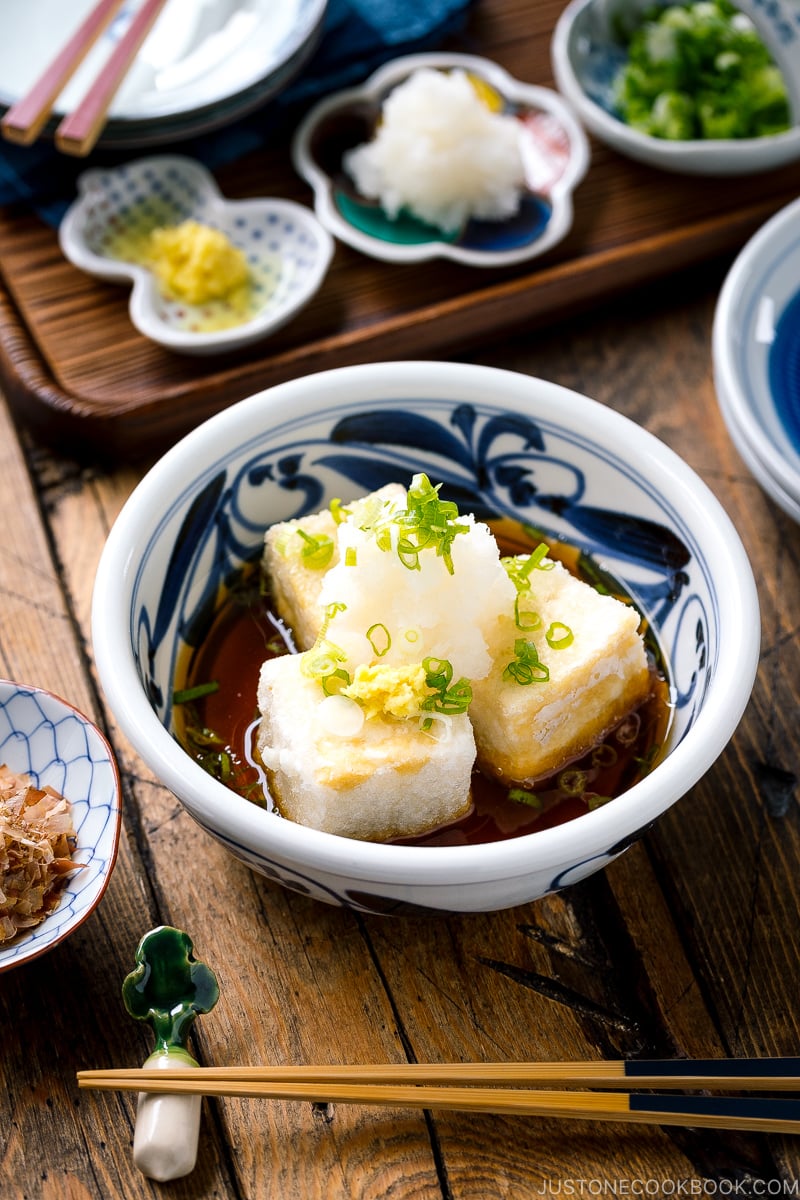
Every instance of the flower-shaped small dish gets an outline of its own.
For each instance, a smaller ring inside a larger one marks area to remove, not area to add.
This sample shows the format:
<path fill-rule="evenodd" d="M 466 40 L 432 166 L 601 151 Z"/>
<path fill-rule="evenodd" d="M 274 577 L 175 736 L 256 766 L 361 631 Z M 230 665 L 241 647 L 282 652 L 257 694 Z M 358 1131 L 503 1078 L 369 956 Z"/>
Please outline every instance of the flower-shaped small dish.
<path fill-rule="evenodd" d="M 0 972 L 36 958 L 60 943 L 91 915 L 106 890 L 117 856 L 121 820 L 119 775 L 114 756 L 104 736 L 89 719 L 56 695 L 40 688 L 0 679 L 0 762 L 16 775 L 28 777 L 37 788 L 51 788 L 68 801 L 77 843 L 71 859 L 82 866 L 64 876 L 57 903 L 39 923 L 0 944 Z"/>
<path fill-rule="evenodd" d="M 519 82 L 497 65 L 481 57 L 459 54 L 432 53 L 404 56 L 381 67 L 362 86 L 343 91 L 316 104 L 300 125 L 293 140 L 292 155 L 296 170 L 313 187 L 316 214 L 328 230 L 345 243 L 374 258 L 391 262 L 414 262 L 441 257 L 477 267 L 499 267 L 525 261 L 546 252 L 564 238 L 571 228 L 573 217 L 572 193 L 587 171 L 589 160 L 588 139 L 566 103 L 554 90 Z M 505 219 L 492 220 L 469 218 L 452 233 L 424 221 L 404 209 L 392 218 L 376 199 L 361 194 L 343 162 L 348 151 L 371 141 L 378 129 L 385 99 L 414 73 L 425 69 L 446 72 L 461 70 L 477 82 L 482 97 L 492 110 L 518 120 L 520 148 L 525 177 L 517 213 Z"/>
<path fill-rule="evenodd" d="M 79 176 L 79 195 L 62 220 L 58 234 L 63 253 L 75 266 L 99 278 L 132 285 L 129 308 L 132 322 L 143 335 L 178 353 L 206 355 L 235 350 L 267 337 L 285 324 L 305 306 L 322 284 L 333 254 L 334 241 L 308 208 L 287 200 L 270 198 L 230 201 L 222 196 L 211 174 L 199 163 L 183 156 L 157 155 L 108 170 L 92 169 Z M 179 226 L 188 221 L 219 231 L 246 259 L 249 283 L 245 302 L 234 307 L 225 297 L 194 305 L 164 291 L 153 270 L 141 260 L 140 249 L 151 230 Z"/>
<path fill-rule="evenodd" d="M 721 412 L 736 448 L 764 490 L 795 520 L 800 520 L 800 198 L 774 215 L 746 244 L 727 275 L 717 303 L 712 338 L 715 383 Z"/>
<path fill-rule="evenodd" d="M 555 81 L 589 132 L 621 154 L 653 167 L 676 173 L 712 177 L 746 175 L 775 169 L 800 159 L 800 95 L 790 59 L 783 60 L 778 30 L 773 37 L 767 27 L 770 5 L 750 5 L 753 21 L 780 67 L 790 95 L 793 126 L 784 132 L 757 137 L 672 140 L 647 134 L 626 123 L 616 112 L 613 82 L 628 56 L 616 33 L 621 10 L 631 14 L 629 25 L 643 9 L 642 0 L 570 0 L 556 24 L 551 42 L 551 59 Z M 650 8 L 666 5 L 666 0 L 657 0 Z M 800 27 L 791 36 L 797 42 Z"/>

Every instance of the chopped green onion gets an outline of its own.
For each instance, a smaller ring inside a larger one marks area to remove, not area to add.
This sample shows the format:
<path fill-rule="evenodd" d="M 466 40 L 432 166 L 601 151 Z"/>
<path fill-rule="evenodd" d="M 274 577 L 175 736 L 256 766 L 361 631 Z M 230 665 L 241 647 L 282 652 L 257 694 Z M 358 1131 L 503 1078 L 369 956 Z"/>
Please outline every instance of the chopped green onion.
<path fill-rule="evenodd" d="M 554 649 L 566 649 L 574 640 L 574 635 L 571 629 L 565 623 L 558 621 L 553 621 L 549 627 L 545 635 L 546 640 L 549 646 Z"/>
<path fill-rule="evenodd" d="M 429 656 L 423 659 L 422 665 L 426 673 L 426 682 L 428 686 L 437 690 L 445 690 L 452 679 L 453 669 L 451 662 L 446 659 L 440 659 Z"/>
<path fill-rule="evenodd" d="M 185 731 L 187 738 L 193 746 L 203 749 L 207 749 L 220 746 L 224 744 L 224 739 L 213 730 L 206 727 L 189 726 Z"/>
<path fill-rule="evenodd" d="M 526 789 L 518 788 L 513 788 L 508 791 L 508 797 L 511 801 L 524 804 L 541 811 L 542 805 L 542 801 L 540 796 L 533 792 Z"/>
<path fill-rule="evenodd" d="M 317 637 L 317 644 L 321 643 L 326 637 L 328 628 L 330 623 L 338 613 L 346 611 L 347 605 L 342 602 L 332 602 L 325 607 L 323 613 L 323 622 Z"/>
<path fill-rule="evenodd" d="M 382 623 L 374 623 L 366 632 L 366 638 L 369 641 L 374 653 L 378 657 L 383 657 L 391 647 L 392 641 L 388 628 Z M 382 637 L 376 636 L 382 632 Z"/>
<path fill-rule="evenodd" d="M 338 498 L 331 499 L 330 508 L 331 514 L 334 520 L 337 525 L 341 524 L 351 512 L 351 510 L 342 506 L 342 501 Z"/>
<path fill-rule="evenodd" d="M 350 674 L 343 668 L 337 668 L 321 678 L 321 684 L 323 691 L 326 696 L 336 695 L 345 687 L 349 686 L 352 682 Z"/>
<path fill-rule="evenodd" d="M 334 543 L 332 538 L 325 534 L 321 534 L 315 537 L 301 529 L 297 529 L 297 534 L 305 543 L 301 553 L 305 565 L 311 569 L 318 570 L 326 568 L 332 560 L 334 551 Z"/>
<path fill-rule="evenodd" d="M 602 796 L 594 794 L 588 794 L 585 798 L 588 809 L 592 811 L 608 803 L 613 798 L 608 796 Z"/>
<path fill-rule="evenodd" d="M 535 630 L 541 626 L 542 622 L 540 615 L 536 612 L 519 610 L 519 592 L 517 592 L 514 605 L 515 625 L 520 629 L 527 632 Z"/>
<path fill-rule="evenodd" d="M 530 553 L 525 569 L 525 573 L 528 574 L 533 570 L 551 570 L 555 565 L 553 561 L 548 559 L 549 547 L 546 542 L 540 542 L 534 550 Z"/>
<path fill-rule="evenodd" d="M 301 656 L 300 670 L 303 675 L 319 682 L 325 695 L 333 695 L 352 682 L 350 675 L 342 665 L 347 659 L 345 652 L 339 647 L 326 640 L 321 640 Z"/>
<path fill-rule="evenodd" d="M 434 693 L 425 699 L 421 705 L 422 711 L 432 711 L 439 714 L 456 715 L 466 712 L 472 700 L 472 687 L 468 680 L 462 678 L 452 684 L 453 668 L 449 660 L 426 657 L 421 664 L 426 672 L 426 684 Z"/>
<path fill-rule="evenodd" d="M 513 680 L 520 685 L 525 686 L 535 682 L 540 683 L 548 682 L 550 675 L 549 668 L 539 660 L 538 651 L 534 642 L 523 639 L 516 639 L 514 645 L 515 659 L 506 666 L 501 677 L 506 681 Z"/>
<path fill-rule="evenodd" d="M 634 760 L 638 766 L 642 769 L 643 773 L 648 773 L 655 765 L 658 758 L 659 750 L 659 746 L 652 746 L 644 755 L 635 757 Z"/>
<path fill-rule="evenodd" d="M 347 656 L 341 648 L 326 640 L 322 640 L 301 656 L 301 671 L 306 677 L 318 679 L 322 679 L 338 670 L 341 663 L 346 662 Z"/>
<path fill-rule="evenodd" d="M 345 566 L 350 567 L 355 567 L 357 563 L 357 553 L 355 547 L 347 547 L 344 560 Z"/>
<path fill-rule="evenodd" d="M 607 743 L 602 743 L 596 747 L 592 752 L 592 764 L 598 767 L 609 767 L 614 765 L 618 759 L 618 755 L 615 749 Z"/>
<path fill-rule="evenodd" d="M 376 543 L 379 549 L 384 552 L 391 551 L 392 547 L 391 532 L 389 528 L 383 528 L 376 531 Z"/>
<path fill-rule="evenodd" d="M 174 691 L 172 701 L 174 705 L 179 705 L 186 704 L 214 693 L 218 691 L 220 686 L 218 681 L 211 681 L 191 687 Z"/>
<path fill-rule="evenodd" d="M 586 773 L 579 770 L 573 769 L 563 771 L 558 777 L 558 786 L 560 790 L 571 796 L 580 796 L 586 791 L 587 778 Z"/>
<path fill-rule="evenodd" d="M 519 591 L 527 591 L 530 586 L 529 575 L 535 570 L 552 570 L 556 563 L 546 557 L 549 551 L 548 543 L 542 542 L 525 558 L 518 556 L 502 558 L 502 563 L 510 577 Z"/>
<path fill-rule="evenodd" d="M 414 543 L 409 537 L 399 537 L 397 544 L 397 552 L 401 562 L 410 570 L 421 570 L 421 565 L 419 559 L 421 548 Z"/>
<path fill-rule="evenodd" d="M 432 551 L 442 559 L 449 573 L 453 575 L 452 546 L 457 535 L 469 532 L 469 524 L 459 521 L 458 507 L 454 502 L 441 500 L 439 496 L 441 484 L 434 486 L 424 473 L 418 473 L 413 479 L 407 494 L 406 508 L 388 512 L 371 524 L 379 550 L 388 551 L 392 549 L 392 526 L 397 530 L 396 549 L 401 562 L 410 570 L 421 570 L 420 555 L 423 551 Z"/>
<path fill-rule="evenodd" d="M 634 712 L 625 718 L 614 732 L 614 736 L 617 742 L 624 746 L 628 746 L 633 745 L 639 734 L 641 722 L 638 713 Z"/>

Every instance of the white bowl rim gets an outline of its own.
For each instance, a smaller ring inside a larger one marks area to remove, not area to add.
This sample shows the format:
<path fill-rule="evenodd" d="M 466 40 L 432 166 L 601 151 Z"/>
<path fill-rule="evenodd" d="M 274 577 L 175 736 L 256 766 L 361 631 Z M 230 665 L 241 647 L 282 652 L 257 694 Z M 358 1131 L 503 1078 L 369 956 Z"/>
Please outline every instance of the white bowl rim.
<path fill-rule="evenodd" d="M 731 139 L 706 139 L 675 141 L 655 138 L 632 127 L 609 113 L 592 99 L 582 87 L 573 70 L 569 49 L 571 31 L 577 16 L 598 0 L 571 0 L 556 22 L 551 41 L 551 62 L 558 87 L 593 133 L 615 149 L 624 150 L 641 161 L 673 171 L 712 175 L 767 170 L 789 163 L 800 157 L 800 123 L 781 133 L 755 138 Z M 722 156 L 730 161 L 727 167 L 720 166 L 719 161 Z"/>
<path fill-rule="evenodd" d="M 744 438 L 764 468 L 774 477 L 780 491 L 786 493 L 796 502 L 800 503 L 800 474 L 782 454 L 756 417 L 734 363 L 733 346 L 742 332 L 735 319 L 735 313 L 743 296 L 757 284 L 766 249 L 773 242 L 780 243 L 786 230 L 795 225 L 800 239 L 800 197 L 782 208 L 764 223 L 746 243 L 735 259 L 721 287 L 715 310 L 712 328 L 712 353 L 718 393 L 724 417 L 727 409 L 736 424 L 740 437 Z"/>
<path fill-rule="evenodd" d="M 291 144 L 291 157 L 295 169 L 313 188 L 316 213 L 328 228 L 345 243 L 372 257 L 392 262 L 424 261 L 440 257 L 474 266 L 490 267 L 515 264 L 540 255 L 555 245 L 568 233 L 573 221 L 572 193 L 589 170 L 590 154 L 588 139 L 569 105 L 556 90 L 518 80 L 492 60 L 479 56 L 454 52 L 432 51 L 401 56 L 382 65 L 362 84 L 339 91 L 317 102 L 298 125 Z M 353 227 L 340 216 L 333 203 L 331 183 L 327 175 L 318 168 L 310 153 L 311 136 L 317 125 L 331 113 L 359 99 L 374 99 L 386 88 L 418 69 L 427 68 L 459 68 L 482 75 L 492 83 L 503 96 L 535 106 L 556 116 L 567 132 L 570 144 L 570 155 L 567 167 L 552 189 L 552 214 L 544 235 L 526 246 L 504 251 L 475 250 L 438 240 L 412 245 L 386 243 Z"/>
<path fill-rule="evenodd" d="M 94 653 L 100 679 L 116 719 L 135 747 L 148 745 L 149 764 L 161 781 L 178 795 L 192 793 L 183 803 L 199 822 L 247 846 L 267 841 L 271 855 L 302 861 L 312 867 L 366 881 L 378 875 L 383 882 L 431 886 L 525 876 L 532 867 L 568 865 L 585 857 L 606 857 L 597 847 L 611 847 L 645 828 L 701 778 L 728 743 L 748 703 L 760 653 L 759 602 L 750 564 L 735 527 L 712 491 L 674 451 L 621 413 L 560 385 L 499 368 L 468 364 L 411 360 L 336 368 L 276 385 L 237 403 L 190 432 L 154 465 L 126 501 L 110 533 L 98 567 L 92 609 Z M 738 579 L 740 587 L 721 587 L 719 601 L 723 624 L 741 628 L 743 643 L 737 656 L 720 655 L 717 683 L 692 728 L 654 772 L 612 802 L 561 826 L 490 844 L 450 847 L 412 847 L 360 842 L 300 826 L 263 811 L 215 781 L 179 747 L 147 703 L 132 657 L 118 649 L 130 643 L 125 605 L 108 606 L 108 595 L 126 586 L 136 568 L 134 556 L 148 508 L 185 482 L 185 463 L 216 454 L 221 446 L 235 444 L 234 429 L 263 424 L 273 410 L 289 409 L 313 378 L 317 404 L 341 390 L 350 394 L 363 382 L 391 398 L 416 383 L 432 397 L 443 388 L 448 398 L 478 386 L 498 404 L 534 386 L 556 411 L 581 422 L 580 428 L 610 427 L 624 443 L 632 437 L 645 446 L 672 485 L 686 496 L 699 497 L 714 516 L 717 533 L 706 548 L 725 579 Z M 207 798 L 209 791 L 225 802 L 223 823 Z"/>

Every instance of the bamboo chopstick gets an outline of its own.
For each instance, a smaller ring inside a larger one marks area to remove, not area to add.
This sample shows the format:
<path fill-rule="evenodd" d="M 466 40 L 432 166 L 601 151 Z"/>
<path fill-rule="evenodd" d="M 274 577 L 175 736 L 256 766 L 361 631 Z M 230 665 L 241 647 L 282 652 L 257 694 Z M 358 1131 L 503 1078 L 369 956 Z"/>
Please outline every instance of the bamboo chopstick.
<path fill-rule="evenodd" d="M 621 1092 L 582 1092 L 480 1087 L 312 1083 L 276 1083 L 244 1078 L 218 1080 L 196 1079 L 197 1069 L 162 1071 L 158 1080 L 112 1077 L 104 1081 L 86 1082 L 85 1073 L 78 1073 L 79 1084 L 100 1089 L 150 1091 L 165 1095 L 195 1095 L 262 1098 L 276 1100 L 418 1108 L 612 1122 L 701 1127 L 769 1133 L 800 1133 L 800 1100 L 721 1096 L 638 1095 Z"/>
<path fill-rule="evenodd" d="M 185 1075 L 197 1081 L 297 1084 L 316 1083 L 362 1084 L 481 1084 L 500 1086 L 527 1084 L 594 1087 L 699 1088 L 710 1090 L 777 1090 L 800 1091 L 800 1057 L 691 1060 L 626 1060 L 535 1063 L 526 1062 L 365 1064 L 335 1065 L 210 1066 L 171 1073 L 175 1076 Z M 164 1082 L 164 1070 L 141 1068 L 84 1070 L 77 1077 L 83 1087 L 118 1086 L 142 1087 L 149 1080 Z"/>
<path fill-rule="evenodd" d="M 800 1099 L 742 1096 L 653 1095 L 614 1091 L 571 1091 L 513 1086 L 523 1083 L 550 1084 L 556 1082 L 595 1088 L 601 1083 L 619 1089 L 627 1085 L 652 1088 L 755 1089 L 800 1089 L 800 1059 L 735 1059 L 574 1063 L 415 1064 L 343 1066 L 203 1067 L 166 1071 L 155 1069 L 88 1070 L 77 1073 L 79 1087 L 106 1090 L 128 1090 L 173 1095 L 252 1097 L 289 1101 L 325 1102 L 477 1112 L 800 1134 Z"/>
<path fill-rule="evenodd" d="M 10 107 L 0 123 L 0 129 L 7 140 L 28 146 L 37 138 L 48 118 L 58 96 L 121 6 L 123 0 L 99 0 L 70 39 L 48 65 L 26 94 Z"/>
<path fill-rule="evenodd" d="M 56 130 L 55 141 L 57 148 L 70 155 L 83 156 L 88 154 L 95 144 L 103 128 L 109 107 L 140 47 L 167 0 L 144 0 L 125 33 L 118 43 L 86 95 L 73 112 L 64 117 Z"/>

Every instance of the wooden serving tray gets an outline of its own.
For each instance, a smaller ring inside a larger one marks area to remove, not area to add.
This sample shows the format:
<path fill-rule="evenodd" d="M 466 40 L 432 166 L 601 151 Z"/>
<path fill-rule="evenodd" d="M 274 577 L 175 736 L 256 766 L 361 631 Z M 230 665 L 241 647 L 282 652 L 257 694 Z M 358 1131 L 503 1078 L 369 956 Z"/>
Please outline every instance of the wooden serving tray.
<path fill-rule="evenodd" d="M 128 319 L 128 289 L 89 278 L 62 258 L 55 231 L 30 214 L 0 209 L 0 381 L 17 415 L 41 438 L 76 452 L 131 457 L 157 452 L 212 413 L 267 386 L 309 372 L 358 362 L 411 357 L 441 357 L 608 300 L 614 293 L 728 252 L 734 253 L 770 215 L 800 194 L 800 165 L 745 179 L 702 180 L 654 171 L 593 142 L 591 167 L 575 195 L 575 223 L 567 238 L 545 256 L 511 269 L 483 270 L 442 261 L 398 266 L 374 261 L 340 244 L 321 292 L 299 316 L 275 336 L 245 351 L 212 359 L 179 357 L 139 336 Z M 554 87 L 549 55 L 551 33 L 566 0 L 478 0 L 465 33 L 447 47 L 489 56 L 520 80 Z M 216 173 L 223 192 L 231 198 L 273 194 L 311 204 L 310 190 L 292 169 L 285 141 Z"/>

